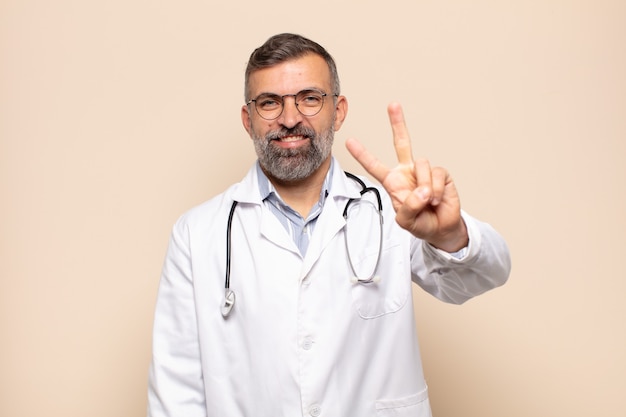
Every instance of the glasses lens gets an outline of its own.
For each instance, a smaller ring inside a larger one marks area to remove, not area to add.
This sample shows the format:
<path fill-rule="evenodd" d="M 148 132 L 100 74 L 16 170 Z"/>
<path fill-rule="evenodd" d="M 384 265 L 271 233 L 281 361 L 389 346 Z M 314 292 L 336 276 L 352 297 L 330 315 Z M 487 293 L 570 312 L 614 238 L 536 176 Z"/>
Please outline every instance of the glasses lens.
<path fill-rule="evenodd" d="M 282 111 L 283 105 L 283 101 L 281 97 L 277 95 L 271 94 L 262 94 L 255 99 L 255 105 L 258 112 L 260 116 L 264 118 L 269 120 L 274 119 L 278 117 Z"/>
<path fill-rule="evenodd" d="M 323 105 L 324 101 L 324 94 L 314 90 L 303 90 L 296 95 L 296 102 L 298 109 L 303 115 L 308 116 L 312 116 L 318 113 L 321 109 Z"/>

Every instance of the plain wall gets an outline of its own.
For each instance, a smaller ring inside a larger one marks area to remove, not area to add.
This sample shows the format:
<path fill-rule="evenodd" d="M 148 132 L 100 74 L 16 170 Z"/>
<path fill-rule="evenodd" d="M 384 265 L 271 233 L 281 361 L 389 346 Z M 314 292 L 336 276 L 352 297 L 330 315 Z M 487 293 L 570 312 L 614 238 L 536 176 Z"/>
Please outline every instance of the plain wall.
<path fill-rule="evenodd" d="M 152 320 L 159 275 L 171 227 L 178 216 L 241 178 L 254 160 L 253 146 L 240 124 L 244 67 L 250 52 L 272 34 L 285 31 L 298 32 L 324 44 L 336 59 L 350 108 L 347 121 L 336 136 L 335 153 L 347 170 L 364 173 L 343 148 L 346 137 L 357 136 L 388 165 L 396 162 L 385 107 L 390 100 L 403 103 L 416 154 L 450 169 L 459 187 L 464 210 L 493 224 L 506 238 L 512 251 L 513 271 L 508 285 L 459 306 L 446 305 L 415 289 L 415 312 L 435 417 L 622 416 L 626 407 L 626 282 L 623 261 L 626 250 L 626 2 L 620 0 L 556 1 L 393 1 L 243 2 L 116 0 L 2 0 L 0 12 L 0 416 L 127 417 L 144 415 Z"/>

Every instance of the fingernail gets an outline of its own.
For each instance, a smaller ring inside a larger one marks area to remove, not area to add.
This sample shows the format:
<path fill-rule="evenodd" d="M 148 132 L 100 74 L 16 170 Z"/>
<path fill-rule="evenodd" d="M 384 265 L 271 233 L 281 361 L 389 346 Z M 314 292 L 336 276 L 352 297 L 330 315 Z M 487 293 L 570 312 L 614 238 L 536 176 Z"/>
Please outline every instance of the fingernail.
<path fill-rule="evenodd" d="M 418 196 L 422 199 L 422 200 L 427 201 L 430 199 L 430 190 L 426 187 L 418 187 L 416 191 Z"/>

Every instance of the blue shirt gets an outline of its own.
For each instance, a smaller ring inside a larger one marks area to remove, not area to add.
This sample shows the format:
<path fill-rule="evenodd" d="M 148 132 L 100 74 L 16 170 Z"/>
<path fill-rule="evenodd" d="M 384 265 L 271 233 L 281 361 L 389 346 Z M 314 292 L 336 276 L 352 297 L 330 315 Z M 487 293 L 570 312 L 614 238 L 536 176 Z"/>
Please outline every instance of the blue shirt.
<path fill-rule="evenodd" d="M 305 255 L 310 241 L 310 237 L 314 230 L 317 219 L 320 215 L 327 196 L 330 190 L 330 180 L 334 167 L 334 163 L 331 159 L 331 165 L 323 183 L 318 202 L 312 208 L 305 219 L 287 204 L 282 199 L 261 168 L 257 160 L 256 166 L 258 177 L 258 184 L 261 197 L 265 205 L 277 218 L 292 238 L 299 250 L 301 257 Z"/>

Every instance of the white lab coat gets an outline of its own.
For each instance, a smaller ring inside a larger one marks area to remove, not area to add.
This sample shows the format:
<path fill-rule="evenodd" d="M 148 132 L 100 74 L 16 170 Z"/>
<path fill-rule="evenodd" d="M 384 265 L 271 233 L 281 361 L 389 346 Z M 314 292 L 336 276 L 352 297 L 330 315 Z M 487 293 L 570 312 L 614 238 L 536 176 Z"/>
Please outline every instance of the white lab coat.
<path fill-rule="evenodd" d="M 397 226 L 389 199 L 382 189 L 385 217 L 383 250 L 378 271 L 382 281 L 370 284 L 353 284 L 345 247 L 343 210 L 348 198 L 359 198 L 360 185 L 345 176 L 336 160 L 332 184 L 304 259 L 285 229 L 261 202 L 255 166 L 240 183 L 181 217 L 174 228 L 163 269 L 155 314 L 153 356 L 150 373 L 148 415 L 152 417 L 325 416 L 332 417 L 431 416 L 430 406 L 420 358 L 412 306 L 411 279 L 438 298 L 457 304 L 505 282 L 511 265 L 505 243 L 492 228 L 463 214 L 471 235 L 468 254 L 460 261 L 423 243 Z M 224 292 L 227 218 L 233 200 L 239 201 L 232 224 L 232 249 L 231 286 L 238 298 L 227 320 L 220 313 Z M 375 225 L 362 225 L 362 231 L 375 230 Z"/>

